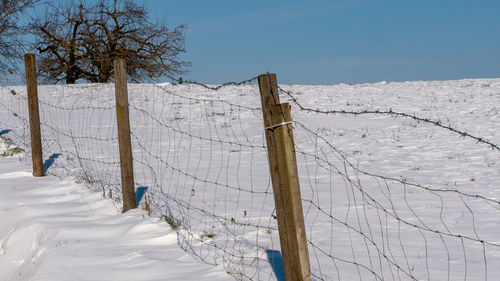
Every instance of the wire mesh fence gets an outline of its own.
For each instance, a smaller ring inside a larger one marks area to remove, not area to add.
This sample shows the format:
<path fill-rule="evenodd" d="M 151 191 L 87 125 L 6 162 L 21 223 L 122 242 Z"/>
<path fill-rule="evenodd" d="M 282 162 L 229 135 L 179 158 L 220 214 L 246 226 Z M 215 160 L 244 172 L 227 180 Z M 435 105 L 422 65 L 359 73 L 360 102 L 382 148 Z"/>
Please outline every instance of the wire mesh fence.
<path fill-rule="evenodd" d="M 373 109 L 370 104 L 352 105 L 339 103 L 336 88 L 323 87 L 331 93 L 321 93 L 321 88 L 283 86 L 280 91 L 282 98 L 291 102 L 297 159 L 313 280 L 497 280 L 500 276 L 496 265 L 500 264 L 500 218 L 498 148 L 494 133 L 496 116 L 489 117 L 494 125 L 482 135 L 439 122 L 432 115 L 421 117 L 414 113 L 394 114 L 397 108 Z M 218 87 L 189 81 L 182 85 L 164 85 L 139 84 L 129 85 L 129 104 L 135 177 L 139 206 L 164 219 L 178 232 L 178 242 L 182 248 L 206 263 L 223 265 L 237 280 L 282 280 L 279 263 L 280 244 L 268 164 L 258 89 L 253 78 L 239 83 L 227 83 Z M 113 85 L 105 84 L 38 87 L 45 166 L 49 173 L 62 177 L 70 176 L 117 202 L 121 200 L 118 146 Z M 0 95 L 1 129 L 8 129 L 20 146 L 29 151 L 26 93 L 24 87 L 2 87 Z"/>

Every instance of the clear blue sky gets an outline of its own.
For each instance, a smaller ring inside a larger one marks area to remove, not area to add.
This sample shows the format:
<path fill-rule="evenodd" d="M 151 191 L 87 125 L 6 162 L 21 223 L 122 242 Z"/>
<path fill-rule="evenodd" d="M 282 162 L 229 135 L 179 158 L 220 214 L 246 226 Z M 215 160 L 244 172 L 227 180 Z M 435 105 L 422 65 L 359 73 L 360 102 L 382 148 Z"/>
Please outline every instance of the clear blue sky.
<path fill-rule="evenodd" d="M 277 73 L 280 83 L 320 84 L 373 82 L 377 81 L 434 80 L 500 77 L 500 0 L 490 0 L 330 0 L 293 1 L 289 0 L 253 0 L 249 1 L 193 0 L 172 1 L 160 0 L 139 0 L 150 8 L 152 17 L 163 19 L 171 27 L 180 24 L 187 25 L 185 59 L 194 63 L 187 78 L 210 83 L 245 79 L 267 71 Z"/>

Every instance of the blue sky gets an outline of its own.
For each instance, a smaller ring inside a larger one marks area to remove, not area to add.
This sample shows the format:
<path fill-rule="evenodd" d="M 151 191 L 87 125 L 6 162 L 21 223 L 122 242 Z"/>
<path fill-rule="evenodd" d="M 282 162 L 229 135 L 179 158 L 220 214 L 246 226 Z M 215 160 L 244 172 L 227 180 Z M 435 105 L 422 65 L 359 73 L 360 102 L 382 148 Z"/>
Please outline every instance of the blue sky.
<path fill-rule="evenodd" d="M 209 1 L 190 1 L 140 0 L 150 8 L 152 17 L 163 20 L 171 27 L 180 24 L 187 25 L 185 59 L 193 63 L 187 78 L 209 83 L 242 80 L 267 71 L 277 73 L 280 83 L 314 84 L 357 83 L 381 81 L 431 80 L 500 77 L 500 1 L 478 0 L 473 1 L 421 0 L 347 0 L 329 1 L 325 0 L 293 1 L 276 0 L 230 1 L 213 0 Z"/>
<path fill-rule="evenodd" d="M 280 83 L 295 84 L 325 84 L 420 80 L 445 80 L 469 78 L 500 78 L 500 0 L 311 0 L 307 1 L 291 0 L 252 0 L 248 1 L 196 0 L 136 0 L 141 4 L 145 4 L 152 19 L 162 21 L 172 28 L 181 24 L 186 25 L 186 53 L 182 58 L 193 63 L 188 74 L 182 78 L 207 83 L 220 83 L 244 80 L 266 72 L 276 73 Z"/>

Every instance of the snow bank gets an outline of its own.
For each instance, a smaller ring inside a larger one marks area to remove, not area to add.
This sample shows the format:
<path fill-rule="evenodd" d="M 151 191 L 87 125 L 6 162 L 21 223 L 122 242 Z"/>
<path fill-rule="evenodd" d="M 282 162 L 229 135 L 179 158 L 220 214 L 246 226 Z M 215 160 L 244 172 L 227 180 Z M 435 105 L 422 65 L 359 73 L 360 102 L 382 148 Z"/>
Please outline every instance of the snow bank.
<path fill-rule="evenodd" d="M 18 157 L 0 158 L 0 217 L 2 222 L 0 226 L 0 280 L 10 281 L 19 280 L 45 280 L 49 281 L 88 280 L 224 280 L 231 279 L 221 267 L 215 267 L 199 262 L 178 247 L 176 233 L 170 229 L 167 223 L 150 217 L 142 210 L 134 210 L 121 215 L 112 200 L 103 198 L 100 194 L 91 192 L 83 184 L 77 184 L 71 179 L 62 180 L 52 176 L 41 178 L 33 178 L 28 167 L 19 161 Z M 6 145 L 0 141 L 0 155 Z"/>

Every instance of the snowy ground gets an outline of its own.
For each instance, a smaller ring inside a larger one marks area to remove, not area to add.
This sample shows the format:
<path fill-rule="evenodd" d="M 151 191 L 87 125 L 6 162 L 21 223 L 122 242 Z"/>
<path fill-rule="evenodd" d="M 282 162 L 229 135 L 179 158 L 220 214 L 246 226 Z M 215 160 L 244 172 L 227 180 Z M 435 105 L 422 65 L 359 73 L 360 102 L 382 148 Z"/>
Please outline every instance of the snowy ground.
<path fill-rule="evenodd" d="M 222 267 L 215 267 L 199 262 L 178 247 L 176 234 L 165 222 L 149 217 L 145 211 L 135 210 L 123 214 L 119 213 L 112 200 L 103 198 L 100 194 L 91 192 L 83 184 L 76 184 L 72 179 L 64 180 L 51 176 L 36 179 L 31 175 L 30 168 L 24 162 L 20 162 L 17 156 L 0 158 L 0 219 L 0 279 L 5 281 L 24 280 L 40 281 L 99 280 L 232 280 Z M 0 139 L 0 155 L 5 151 L 6 146 Z"/>
<path fill-rule="evenodd" d="M 280 276 L 271 269 L 272 256 L 280 250 L 268 171 L 258 90 L 256 85 L 230 86 L 214 91 L 193 85 L 129 85 L 130 107 L 136 188 L 144 188 L 154 217 L 167 217 L 177 230 L 174 234 L 168 226 L 137 211 L 124 215 L 118 214 L 120 193 L 113 85 L 76 85 L 71 86 L 44 86 L 39 88 L 43 141 L 45 160 L 52 164 L 47 173 L 61 177 L 70 190 L 63 189 L 55 178 L 39 179 L 52 182 L 52 186 L 35 196 L 28 185 L 19 194 L 11 192 L 12 185 L 24 181 L 38 181 L 27 176 L 1 181 L 0 188 L 6 189 L 7 203 L 16 205 L 19 200 L 8 198 L 39 198 L 43 214 L 47 211 L 44 195 L 63 206 L 75 204 L 75 210 L 57 211 L 51 221 L 63 220 L 54 226 L 44 227 L 32 222 L 37 213 L 28 213 L 27 225 L 37 227 L 35 234 L 25 234 L 29 250 L 19 250 L 21 257 L 8 259 L 8 268 L 28 274 L 36 266 L 23 268 L 37 259 L 38 272 L 42 272 L 52 252 L 59 253 L 59 246 L 40 251 L 37 245 L 56 245 L 57 234 L 69 241 L 87 241 L 83 254 L 71 248 L 71 252 L 84 257 L 77 263 L 61 253 L 56 262 L 87 265 L 91 269 L 110 259 L 109 271 L 117 267 L 126 277 L 130 258 L 135 258 L 133 245 L 153 245 L 150 254 L 141 251 L 145 266 L 129 269 L 134 272 L 157 267 L 169 273 L 168 261 L 162 260 L 150 266 L 145 260 L 149 257 L 155 260 L 169 247 L 178 252 L 164 257 L 187 257 L 175 244 L 205 263 L 224 265 L 213 270 L 204 263 L 194 263 L 202 274 L 216 274 L 228 271 L 238 279 L 269 280 Z M 500 152 L 486 144 L 428 123 L 389 115 L 365 114 L 322 114 L 300 109 L 285 93 L 281 92 L 281 102 L 292 102 L 297 157 L 313 280 L 500 280 Z M 432 81 L 318 86 L 282 85 L 282 89 L 291 91 L 301 105 L 310 109 L 359 111 L 374 110 L 401 112 L 436 121 L 498 145 L 500 141 L 500 79 L 468 79 L 456 81 Z M 26 94 L 23 87 L 0 88 L 0 135 L 11 137 L 22 149 L 29 149 L 26 125 Z M 100 228 L 87 221 L 89 212 L 86 201 L 99 202 L 94 214 L 111 214 L 113 226 L 100 231 L 95 239 L 65 238 L 68 233 L 78 234 L 83 227 Z M 9 174 L 20 169 L 19 163 L 10 158 L 1 160 L 0 174 Z M 107 239 L 122 243 L 108 256 L 100 251 L 90 258 L 92 250 L 111 247 Z M 116 240 L 121 232 L 130 232 L 145 239 L 140 241 Z M 78 225 L 75 229 L 51 233 L 61 225 Z M 71 181 L 86 182 L 93 194 Z M 17 267 L 12 267 L 12 260 L 26 262 Z M 143 233 L 135 225 L 147 224 Z M 68 212 L 77 216 L 67 223 Z M 36 244 L 31 251 L 32 241 L 50 241 Z M 100 199 L 103 193 L 114 200 Z M 6 251 L 0 259 L 10 256 Z"/>

